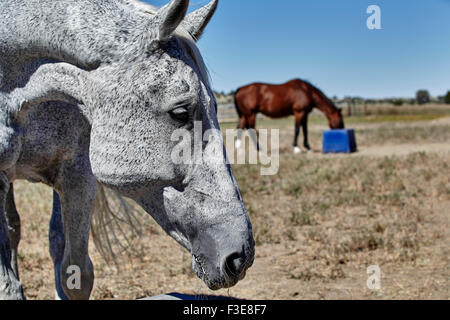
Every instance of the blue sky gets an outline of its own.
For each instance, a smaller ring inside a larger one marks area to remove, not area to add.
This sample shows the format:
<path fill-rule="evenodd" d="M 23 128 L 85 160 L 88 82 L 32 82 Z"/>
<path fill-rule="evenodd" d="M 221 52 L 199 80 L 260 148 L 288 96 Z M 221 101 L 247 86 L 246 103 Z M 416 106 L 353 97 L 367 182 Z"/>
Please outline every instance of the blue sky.
<path fill-rule="evenodd" d="M 216 14 L 199 43 L 200 48 L 210 72 L 214 89 L 218 91 L 229 91 L 246 84 L 257 81 L 279 83 L 295 78 L 301 78 L 312 82 L 330 96 L 343 97 L 349 95 L 370 98 L 393 97 L 413 97 L 418 89 L 428 89 L 433 96 L 442 95 L 450 88 L 450 0 L 307 0 L 221 0 Z M 369 16 L 366 12 L 367 7 L 374 4 L 380 6 L 382 30 L 369 30 L 366 26 L 366 21 Z M 191 0 L 191 10 L 201 7 L 208 0 Z M 152 4 L 159 6 L 165 4 L 169 0 L 147 0 Z"/>

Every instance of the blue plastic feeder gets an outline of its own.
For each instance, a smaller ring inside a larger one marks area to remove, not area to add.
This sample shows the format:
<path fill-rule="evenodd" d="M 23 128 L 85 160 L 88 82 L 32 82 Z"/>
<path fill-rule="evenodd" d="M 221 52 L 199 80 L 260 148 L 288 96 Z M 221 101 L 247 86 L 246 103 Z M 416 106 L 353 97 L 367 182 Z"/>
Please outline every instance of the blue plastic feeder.
<path fill-rule="evenodd" d="M 323 133 L 323 154 L 332 153 L 353 153 L 357 151 L 356 139 L 355 138 L 355 133 L 353 129 L 347 129 L 343 130 L 330 130 Z"/>

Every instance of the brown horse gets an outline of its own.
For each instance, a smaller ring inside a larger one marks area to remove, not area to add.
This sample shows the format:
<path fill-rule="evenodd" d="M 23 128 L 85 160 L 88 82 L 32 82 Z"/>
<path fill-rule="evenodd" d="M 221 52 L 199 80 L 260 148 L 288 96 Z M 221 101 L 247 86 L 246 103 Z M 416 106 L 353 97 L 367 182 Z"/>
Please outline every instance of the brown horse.
<path fill-rule="evenodd" d="M 340 129 L 344 128 L 344 124 L 341 110 L 336 107 L 320 90 L 309 83 L 300 79 L 296 79 L 280 85 L 276 85 L 260 83 L 254 83 L 240 88 L 236 91 L 235 98 L 235 103 L 237 112 L 240 118 L 238 129 L 255 129 L 256 115 L 260 113 L 272 118 L 277 118 L 286 117 L 291 115 L 295 115 L 295 126 L 294 153 L 302 152 L 298 146 L 298 138 L 301 126 L 303 130 L 304 140 L 304 146 L 308 151 L 311 150 L 308 140 L 307 123 L 308 115 L 315 106 L 327 116 L 331 129 Z M 237 142 L 237 147 L 240 147 L 240 136 Z"/>

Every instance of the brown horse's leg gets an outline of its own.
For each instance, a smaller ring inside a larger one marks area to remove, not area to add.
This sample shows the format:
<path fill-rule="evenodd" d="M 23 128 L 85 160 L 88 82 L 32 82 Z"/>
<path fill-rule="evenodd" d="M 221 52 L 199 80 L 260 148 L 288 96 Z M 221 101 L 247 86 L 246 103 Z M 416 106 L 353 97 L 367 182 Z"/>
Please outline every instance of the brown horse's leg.
<path fill-rule="evenodd" d="M 238 130 L 238 134 L 237 139 L 235 145 L 236 149 L 238 149 L 241 147 L 242 143 L 242 136 L 243 130 L 247 129 L 248 127 L 248 121 L 246 116 L 244 115 L 242 115 L 239 123 L 237 128 Z"/>
<path fill-rule="evenodd" d="M 301 149 L 298 146 L 298 139 L 300 132 L 300 127 L 303 123 L 305 118 L 306 118 L 306 113 L 302 111 L 302 112 L 295 113 L 295 131 L 293 147 L 294 147 L 294 153 L 297 154 L 301 153 Z"/>
<path fill-rule="evenodd" d="M 239 123 L 238 124 L 237 129 L 241 129 L 243 130 L 247 128 L 247 117 L 244 115 L 242 115 Z"/>
<path fill-rule="evenodd" d="M 303 119 L 302 122 L 302 127 L 304 139 L 304 146 L 309 152 L 311 149 L 311 148 L 309 144 L 308 137 L 308 123 L 307 125 L 308 119 L 308 115 L 306 114 Z"/>
<path fill-rule="evenodd" d="M 293 145 L 294 149 L 297 149 L 293 152 L 298 153 L 299 153 L 298 150 L 299 149 L 298 146 L 298 137 L 300 133 L 300 127 L 297 125 L 295 125 L 294 144 L 293 142 Z"/>
<path fill-rule="evenodd" d="M 247 129 L 251 130 L 255 130 L 255 134 L 250 134 L 250 135 L 254 141 L 257 151 L 260 151 L 259 140 L 259 136 L 257 131 L 256 130 L 256 115 L 254 112 L 252 115 L 248 117 L 248 125 Z"/>

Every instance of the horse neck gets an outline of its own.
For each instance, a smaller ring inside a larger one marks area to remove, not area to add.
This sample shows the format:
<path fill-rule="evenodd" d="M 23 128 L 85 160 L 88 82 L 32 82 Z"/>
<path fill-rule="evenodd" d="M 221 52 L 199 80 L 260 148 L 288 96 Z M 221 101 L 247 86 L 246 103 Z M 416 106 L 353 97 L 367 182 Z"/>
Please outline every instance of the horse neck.
<path fill-rule="evenodd" d="M 123 48 L 127 48 L 124 42 L 133 39 L 147 27 L 142 25 L 149 20 L 133 11 L 131 7 L 121 0 L 106 1 L 100 0 L 42 0 L 28 2 L 26 6 L 18 5 L 13 8 L 22 11 L 11 15 L 28 22 L 21 25 L 23 29 L 16 30 L 17 38 L 10 41 L 15 49 L 17 56 L 21 56 L 24 61 L 30 58 L 50 58 L 70 63 L 86 69 L 94 69 L 102 62 L 114 60 L 116 56 L 123 54 Z M 56 15 L 56 11 L 62 13 Z"/>
<path fill-rule="evenodd" d="M 320 94 L 315 100 L 315 107 L 324 113 L 328 120 L 331 120 L 332 116 L 334 116 L 338 111 L 337 109 L 331 101 L 322 94 Z"/>

